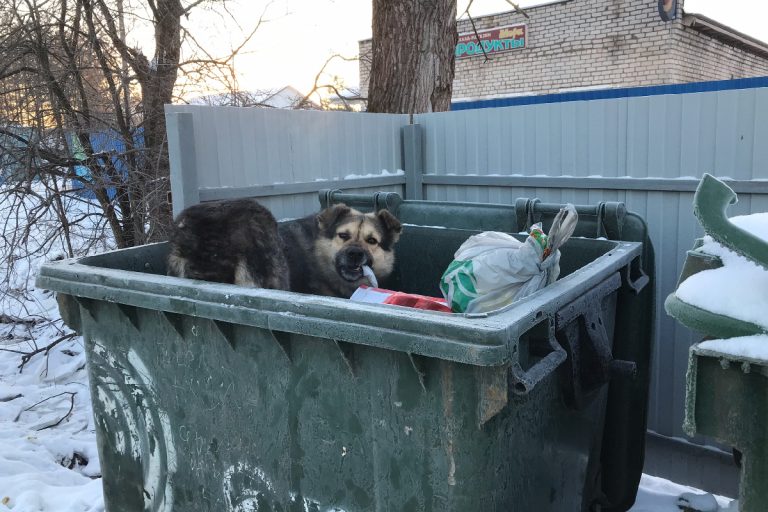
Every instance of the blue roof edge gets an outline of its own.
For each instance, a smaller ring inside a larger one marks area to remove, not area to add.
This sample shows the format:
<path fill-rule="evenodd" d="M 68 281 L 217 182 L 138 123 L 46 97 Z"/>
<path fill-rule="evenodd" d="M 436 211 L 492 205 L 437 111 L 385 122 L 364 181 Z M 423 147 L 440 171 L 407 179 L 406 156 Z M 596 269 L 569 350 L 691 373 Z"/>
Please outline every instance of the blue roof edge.
<path fill-rule="evenodd" d="M 768 87 L 768 76 L 726 80 L 697 82 L 677 84 L 580 91 L 540 95 L 520 96 L 482 100 L 451 102 L 451 111 L 473 109 L 568 102 L 664 95 L 694 93 Z"/>

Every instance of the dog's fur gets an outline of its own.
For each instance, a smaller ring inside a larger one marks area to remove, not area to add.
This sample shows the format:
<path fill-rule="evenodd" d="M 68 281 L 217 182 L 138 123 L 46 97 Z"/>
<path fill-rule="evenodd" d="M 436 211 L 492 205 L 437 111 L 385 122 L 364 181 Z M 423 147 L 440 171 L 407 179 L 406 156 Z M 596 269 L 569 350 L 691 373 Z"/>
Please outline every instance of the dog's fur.
<path fill-rule="evenodd" d="M 394 247 L 402 229 L 400 222 L 386 210 L 364 214 L 341 204 L 296 221 L 278 224 L 268 210 L 251 198 L 199 204 L 188 208 L 177 217 L 171 237 L 168 264 L 168 275 L 226 283 L 348 298 L 362 284 L 368 284 L 361 267 L 369 265 L 379 280 L 391 274 L 395 260 Z"/>
<path fill-rule="evenodd" d="M 289 277 L 288 268 L 277 231 L 277 222 L 268 210 L 254 200 L 233 200 L 198 204 L 183 210 L 176 220 L 170 238 L 171 247 L 168 259 L 168 275 L 218 282 L 277 289 L 288 289 Z"/>

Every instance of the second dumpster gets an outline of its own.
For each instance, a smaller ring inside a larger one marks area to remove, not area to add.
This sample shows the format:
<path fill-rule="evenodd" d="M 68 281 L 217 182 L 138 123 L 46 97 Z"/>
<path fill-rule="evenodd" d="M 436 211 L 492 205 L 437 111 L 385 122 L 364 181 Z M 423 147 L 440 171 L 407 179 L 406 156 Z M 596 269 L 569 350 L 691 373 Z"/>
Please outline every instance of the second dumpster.
<path fill-rule="evenodd" d="M 696 240 L 692 251 L 688 251 L 677 289 L 666 298 L 665 307 L 668 313 L 684 325 L 701 333 L 706 339 L 690 348 L 687 376 L 684 431 L 689 435 L 702 434 L 736 447 L 741 464 L 738 503 L 741 512 L 756 512 L 765 510 L 768 494 L 765 483 L 768 476 L 768 437 L 765 426 L 768 409 L 768 349 L 768 324 L 765 320 L 765 312 L 768 307 L 765 284 L 768 280 L 768 238 L 765 226 L 768 214 L 755 214 L 732 219 L 727 216 L 727 209 L 738 200 L 736 193 L 724 183 L 711 175 L 705 173 L 695 193 L 693 209 L 707 236 Z M 751 232 L 750 226 L 763 234 Z"/>

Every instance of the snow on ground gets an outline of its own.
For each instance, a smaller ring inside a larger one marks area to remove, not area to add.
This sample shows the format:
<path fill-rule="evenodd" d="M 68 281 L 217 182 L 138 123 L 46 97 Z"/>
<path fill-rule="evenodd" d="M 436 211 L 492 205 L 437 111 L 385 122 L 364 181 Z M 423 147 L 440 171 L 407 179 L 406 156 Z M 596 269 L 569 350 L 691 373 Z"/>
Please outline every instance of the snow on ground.
<path fill-rule="evenodd" d="M 10 204 L 0 194 L 0 216 L 7 218 L 2 233 L 5 246 L 0 246 L 0 511 L 29 512 L 100 512 L 104 510 L 99 462 L 82 339 L 74 335 L 61 321 L 54 295 L 34 287 L 35 274 L 42 263 L 65 254 L 66 245 L 55 232 L 56 219 L 46 215 L 26 236 L 16 236 L 21 222 L 29 218 L 30 204 Z M 684 492 L 701 492 L 644 474 L 633 512 L 678 512 L 678 497 Z M 109 243 L 98 236 L 100 230 L 92 220 L 82 227 L 74 229 L 72 243 L 77 255 L 101 252 L 109 248 Z M 77 201 L 68 201 L 67 207 L 81 213 L 89 210 L 88 205 Z M 42 349 L 58 339 L 57 344 L 48 351 L 43 350 L 32 356 L 22 366 L 23 356 Z M 7 207 L 22 211 L 23 215 L 8 215 Z M 720 507 L 726 507 L 730 500 L 717 498 Z M 25 244 L 9 244 L 8 240 L 21 241 Z"/>
<path fill-rule="evenodd" d="M 680 512 L 681 509 L 677 506 L 681 495 L 685 496 L 687 504 L 696 505 L 701 512 L 738 512 L 737 502 L 728 498 L 706 494 L 702 491 L 674 483 L 664 479 L 644 474 L 641 479 L 640 488 L 635 504 L 629 512 Z M 707 504 L 711 508 L 706 508 Z"/>
<path fill-rule="evenodd" d="M 85 370 L 85 357 L 81 337 L 66 339 L 48 353 L 39 353 L 20 369 L 21 355 L 11 351 L 30 352 L 66 335 L 58 323 L 45 322 L 28 329 L 11 328 L 4 323 L 0 332 L 3 337 L 0 355 L 0 469 L 0 510 L 96 512 L 104 509 L 91 405 Z"/>
<path fill-rule="evenodd" d="M 60 225 L 55 214 L 42 198 L 46 188 L 37 182 L 32 189 L 33 194 L 11 195 L 0 189 L 0 218 L 4 218 L 0 248 L 0 510 L 37 511 L 95 512 L 104 510 L 99 463 L 85 363 L 83 341 L 62 324 L 54 295 L 34 288 L 36 271 L 44 261 L 66 255 L 68 246 L 58 229 Z M 64 199 L 64 206 L 80 223 L 71 227 L 71 245 L 76 254 L 107 249 L 110 244 L 102 237 L 98 218 L 87 216 L 94 211 L 92 206 L 75 197 Z M 48 352 L 44 347 L 58 341 Z"/>

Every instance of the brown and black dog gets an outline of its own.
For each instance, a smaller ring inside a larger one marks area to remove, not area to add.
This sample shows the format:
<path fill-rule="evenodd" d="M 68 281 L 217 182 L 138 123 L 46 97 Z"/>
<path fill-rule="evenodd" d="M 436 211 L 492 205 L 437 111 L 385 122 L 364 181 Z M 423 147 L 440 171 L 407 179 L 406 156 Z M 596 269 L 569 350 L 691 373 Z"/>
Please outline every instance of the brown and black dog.
<path fill-rule="evenodd" d="M 387 210 L 364 214 L 343 204 L 336 205 L 304 218 L 279 224 L 268 210 L 253 199 L 238 199 L 198 204 L 185 209 L 176 219 L 170 240 L 171 247 L 168 259 L 168 274 L 179 277 L 347 298 L 362 284 L 369 283 L 363 272 L 364 265 L 370 267 L 377 279 L 385 279 L 392 271 L 395 259 L 394 247 L 402 230 L 401 223 Z"/>

